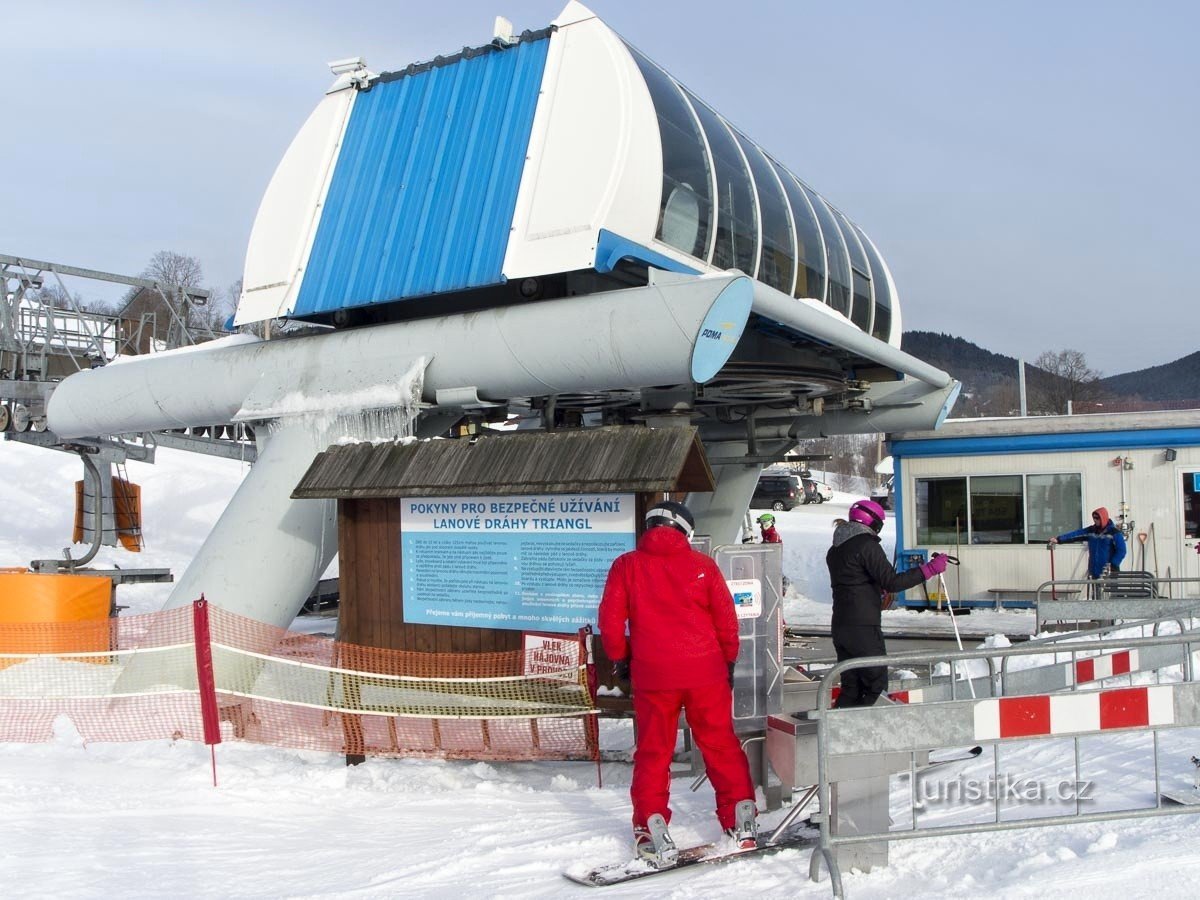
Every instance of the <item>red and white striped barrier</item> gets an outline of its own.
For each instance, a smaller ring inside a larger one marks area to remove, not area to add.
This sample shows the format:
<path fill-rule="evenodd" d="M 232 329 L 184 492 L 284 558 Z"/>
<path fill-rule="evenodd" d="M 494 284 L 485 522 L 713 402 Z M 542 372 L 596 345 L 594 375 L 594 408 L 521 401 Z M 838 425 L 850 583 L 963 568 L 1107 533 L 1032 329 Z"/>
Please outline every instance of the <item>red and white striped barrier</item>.
<path fill-rule="evenodd" d="M 921 689 L 888 691 L 886 695 L 893 702 L 902 704 L 919 703 L 923 701 L 925 691 Z M 841 687 L 836 685 L 831 688 L 831 704 L 835 704 L 841 692 Z"/>
<path fill-rule="evenodd" d="M 1136 648 L 1112 654 L 1077 660 L 1074 664 L 1074 677 L 1077 684 L 1108 678 L 1137 671 L 1139 667 L 1139 656 Z"/>
<path fill-rule="evenodd" d="M 1173 689 L 1168 685 L 1109 690 L 987 699 L 974 703 L 974 737 L 979 741 L 1075 734 L 1111 730 L 1171 725 L 1175 723 Z"/>

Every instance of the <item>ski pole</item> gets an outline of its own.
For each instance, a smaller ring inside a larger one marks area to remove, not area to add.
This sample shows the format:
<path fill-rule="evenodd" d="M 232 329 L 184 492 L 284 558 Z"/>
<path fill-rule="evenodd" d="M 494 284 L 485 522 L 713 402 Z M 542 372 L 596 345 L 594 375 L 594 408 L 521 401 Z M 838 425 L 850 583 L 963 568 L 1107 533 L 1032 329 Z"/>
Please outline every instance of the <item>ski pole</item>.
<path fill-rule="evenodd" d="M 942 593 L 947 599 L 947 608 L 949 612 L 958 648 L 960 652 L 964 650 L 951 599 L 948 594 L 948 589 L 943 574 L 939 572 L 939 586 Z M 964 674 L 973 699 L 977 699 L 972 680 L 966 666 L 964 666 Z M 949 555 L 948 560 L 950 564 L 958 565 L 958 558 Z"/>

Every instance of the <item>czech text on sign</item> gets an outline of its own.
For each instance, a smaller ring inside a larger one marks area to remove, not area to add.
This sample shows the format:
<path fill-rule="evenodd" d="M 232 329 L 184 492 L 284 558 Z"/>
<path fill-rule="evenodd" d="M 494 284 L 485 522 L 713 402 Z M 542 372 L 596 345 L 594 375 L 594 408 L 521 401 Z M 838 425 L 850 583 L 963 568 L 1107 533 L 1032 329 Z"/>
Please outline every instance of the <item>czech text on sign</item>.
<path fill-rule="evenodd" d="M 734 602 L 738 619 L 749 618 L 759 618 L 762 614 L 762 596 L 761 583 L 759 579 L 735 579 L 726 581 Z"/>
<path fill-rule="evenodd" d="M 523 638 L 524 664 L 524 674 L 559 677 L 569 681 L 578 680 L 578 671 L 582 662 L 581 643 L 577 636 L 564 637 L 560 635 L 536 633 L 524 633 Z"/>
<path fill-rule="evenodd" d="M 608 569 L 615 557 L 633 548 L 635 531 L 634 498 L 632 494 L 554 494 L 526 496 L 421 498 L 401 500 L 404 622 L 415 624 L 441 624 L 519 630 L 571 632 L 594 620 Z"/>

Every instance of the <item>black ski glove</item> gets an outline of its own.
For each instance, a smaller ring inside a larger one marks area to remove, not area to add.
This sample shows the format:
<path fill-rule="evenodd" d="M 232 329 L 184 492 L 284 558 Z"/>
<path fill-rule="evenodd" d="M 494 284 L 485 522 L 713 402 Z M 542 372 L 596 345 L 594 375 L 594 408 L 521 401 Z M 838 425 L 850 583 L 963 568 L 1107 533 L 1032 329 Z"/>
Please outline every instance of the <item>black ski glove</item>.
<path fill-rule="evenodd" d="M 628 659 L 618 660 L 613 662 L 613 672 L 618 682 L 628 682 L 630 679 L 630 662 Z"/>

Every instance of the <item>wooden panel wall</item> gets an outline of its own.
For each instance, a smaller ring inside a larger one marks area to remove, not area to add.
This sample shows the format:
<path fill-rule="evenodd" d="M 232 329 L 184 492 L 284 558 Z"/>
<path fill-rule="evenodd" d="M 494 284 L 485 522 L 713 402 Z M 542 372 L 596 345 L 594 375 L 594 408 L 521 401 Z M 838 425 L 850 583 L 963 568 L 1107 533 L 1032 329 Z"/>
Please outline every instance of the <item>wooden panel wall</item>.
<path fill-rule="evenodd" d="M 401 528 L 399 499 L 340 500 L 338 506 L 340 573 L 339 639 L 346 642 L 380 648 L 426 652 L 497 652 L 521 649 L 520 631 L 404 623 L 402 603 Z"/>

